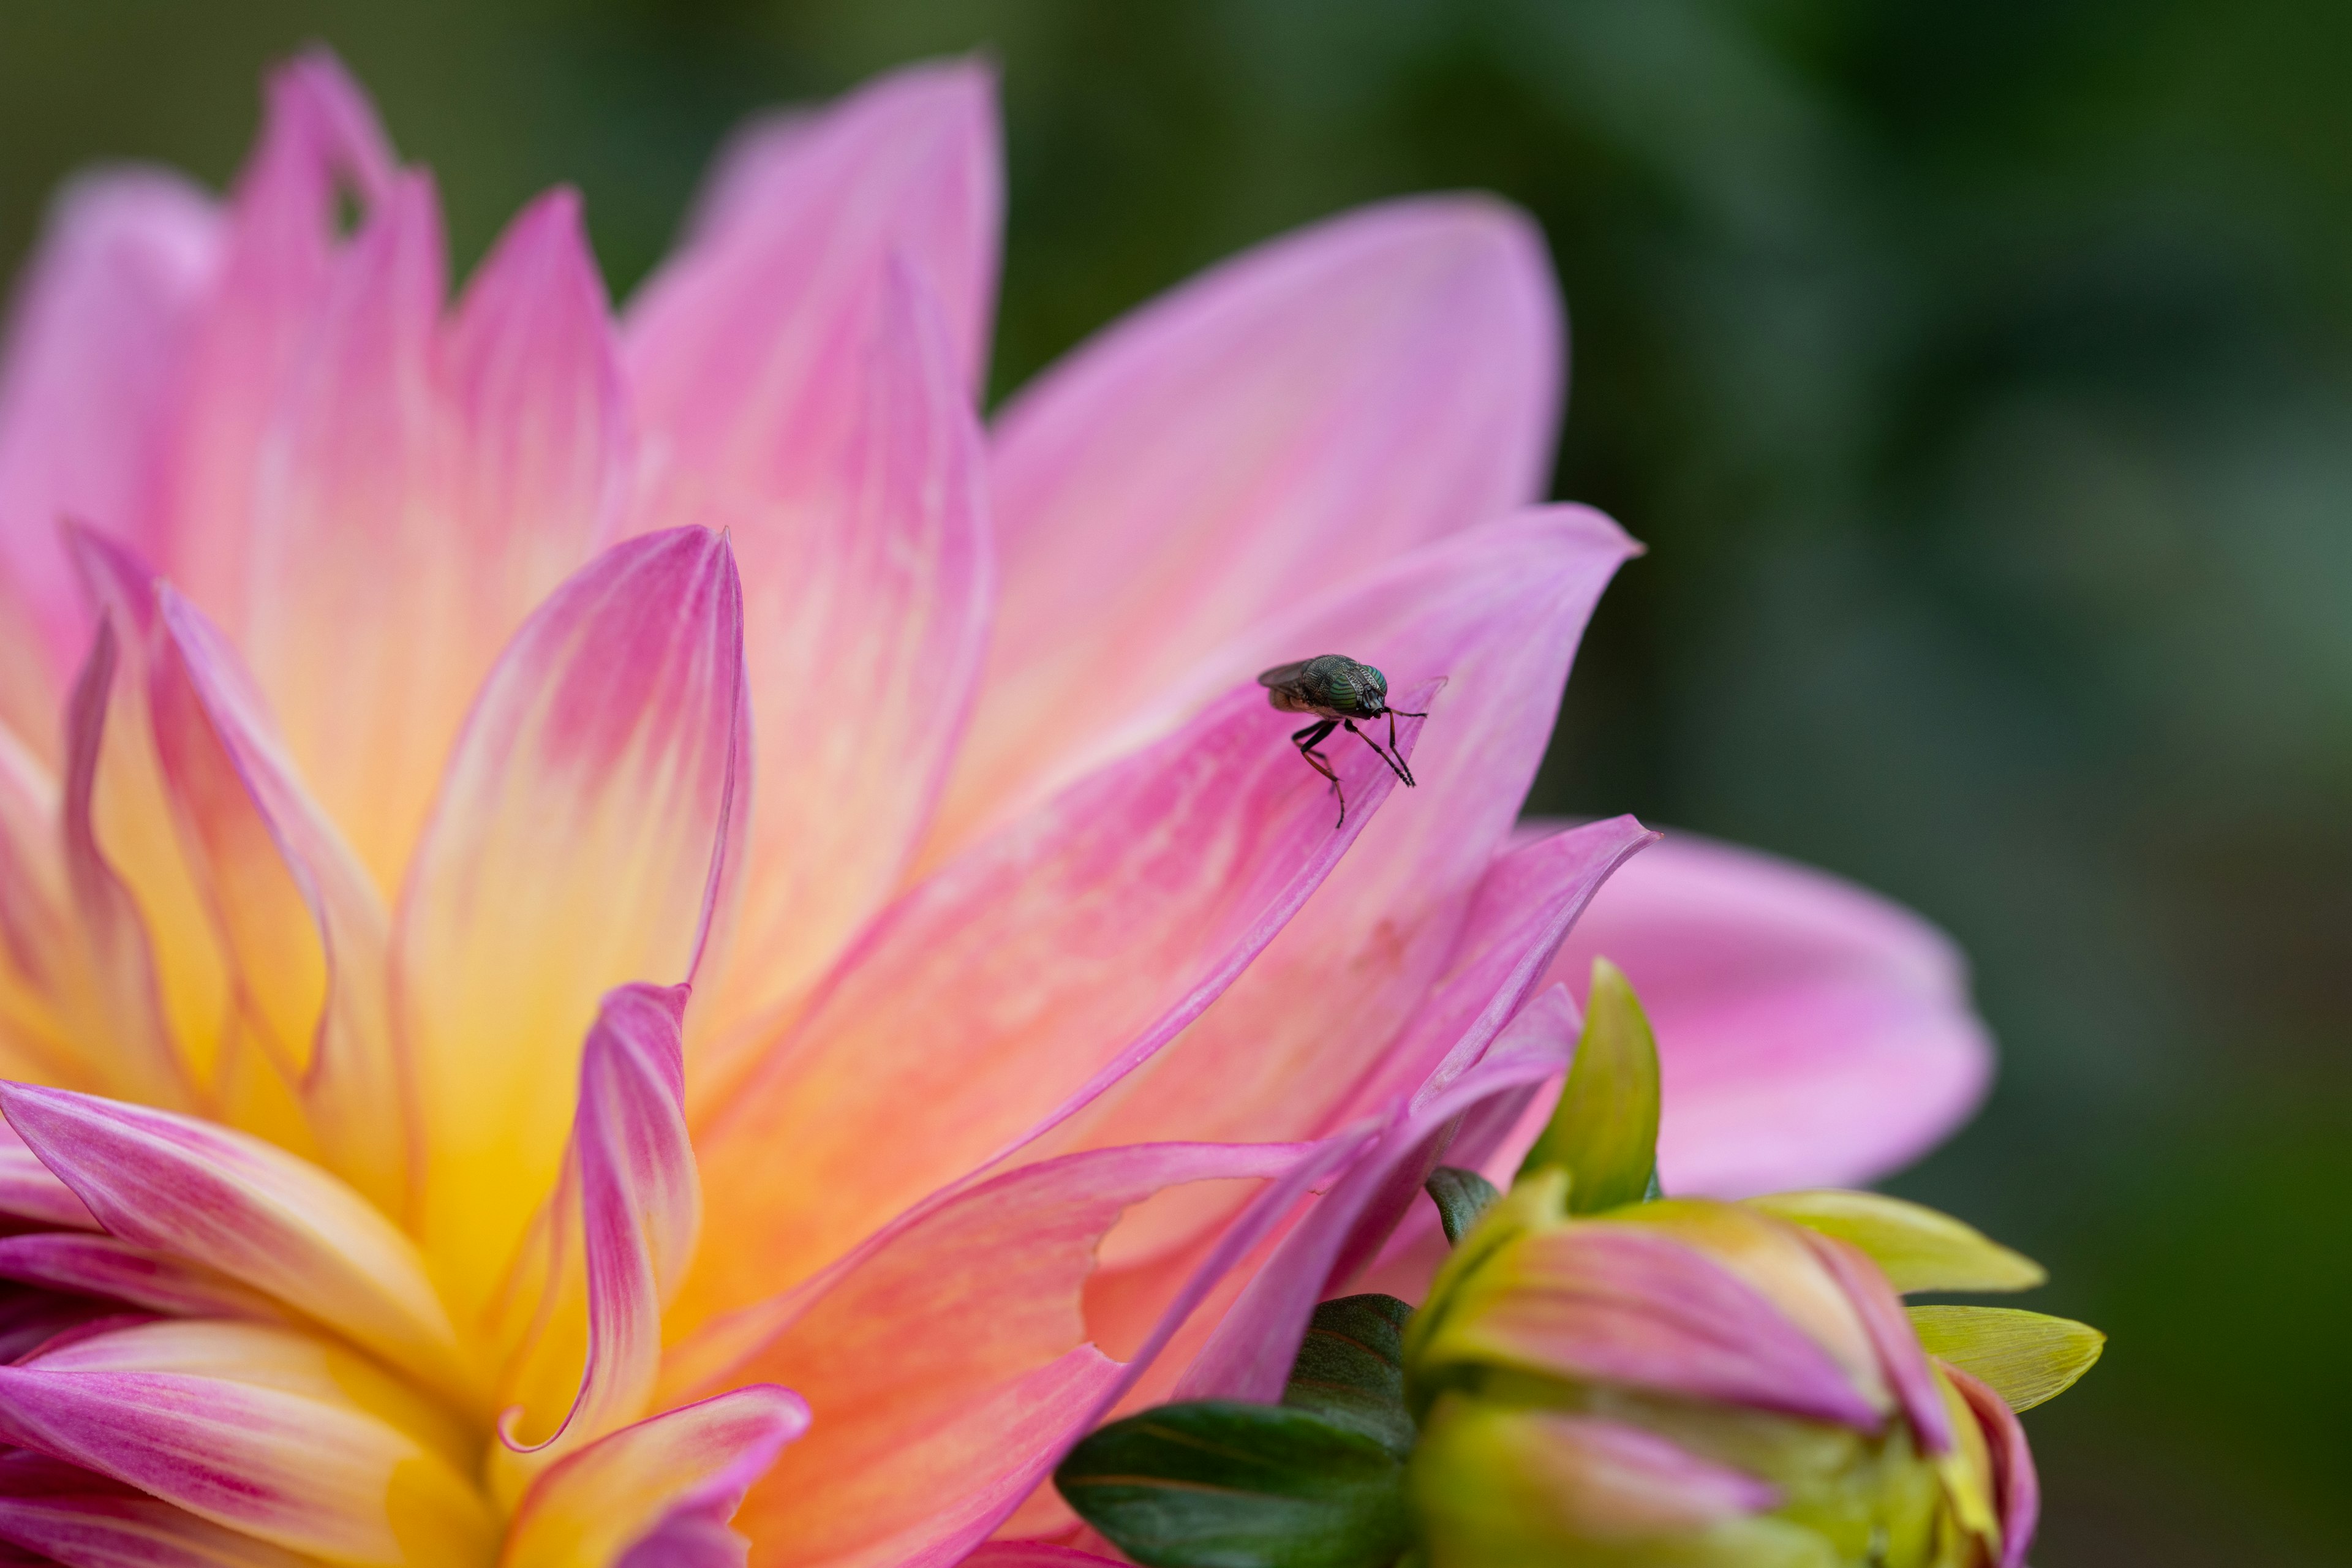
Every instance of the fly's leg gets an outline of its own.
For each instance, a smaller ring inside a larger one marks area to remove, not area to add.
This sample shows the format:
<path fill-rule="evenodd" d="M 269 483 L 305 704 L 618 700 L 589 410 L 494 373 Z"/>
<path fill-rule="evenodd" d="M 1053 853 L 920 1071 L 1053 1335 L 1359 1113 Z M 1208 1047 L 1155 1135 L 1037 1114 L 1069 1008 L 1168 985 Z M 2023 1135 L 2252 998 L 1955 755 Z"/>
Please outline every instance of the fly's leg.
<path fill-rule="evenodd" d="M 1336 728 L 1337 721 L 1324 720 L 1297 731 L 1291 738 L 1305 760 L 1328 780 L 1339 804 L 1339 816 L 1334 831 L 1344 826 L 1346 809 L 1344 793 L 1337 774 L 1325 755 L 1315 749 Z"/>
<path fill-rule="evenodd" d="M 1390 752 L 1402 763 L 1402 754 L 1397 748 L 1396 720 L 1401 717 L 1426 719 L 1427 713 L 1402 712 L 1388 708 L 1387 712 L 1390 719 L 1388 742 Z M 1410 786 L 1414 786 L 1416 782 L 1411 775 L 1408 764 L 1404 782 Z"/>
<path fill-rule="evenodd" d="M 1401 757 L 1383 750 L 1378 741 L 1356 726 L 1352 721 L 1347 721 L 1345 726 L 1349 732 L 1356 735 L 1386 763 L 1400 781 L 1408 787 L 1414 787 L 1417 783 Z"/>

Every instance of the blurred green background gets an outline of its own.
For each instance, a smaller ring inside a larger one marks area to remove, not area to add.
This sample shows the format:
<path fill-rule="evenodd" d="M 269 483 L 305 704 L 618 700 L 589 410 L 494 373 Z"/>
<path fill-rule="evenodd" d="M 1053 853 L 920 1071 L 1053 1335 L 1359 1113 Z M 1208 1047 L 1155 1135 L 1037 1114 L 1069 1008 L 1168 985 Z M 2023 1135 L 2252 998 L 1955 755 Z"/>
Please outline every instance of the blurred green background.
<path fill-rule="evenodd" d="M 257 70 L 310 38 L 331 41 L 373 89 L 403 150 L 438 169 L 461 264 L 534 189 L 576 181 L 616 291 L 659 256 L 714 142 L 751 107 L 834 92 L 899 59 L 983 46 L 1003 63 L 1010 153 L 1011 236 L 995 384 L 1009 388 L 1115 313 L 1234 248 L 1351 203 L 1424 187 L 1486 186 L 1529 206 L 1549 232 L 1575 322 L 1575 377 L 1557 491 L 1604 506 L 1653 546 L 1603 604 L 1535 805 L 1549 811 L 1632 811 L 1829 865 L 1910 901 L 1959 935 L 2006 1052 L 2001 1086 L 1980 1121 L 1896 1186 L 1972 1217 L 2054 1267 L 2042 1303 L 2113 1331 L 2109 1357 L 2081 1389 L 2030 1418 L 2049 1491 L 2042 1565 L 2352 1564 L 2352 1359 L 2341 1349 L 2352 1275 L 2352 8 L 2336 0 L 605 0 L 217 5 L 14 0 L 0 8 L 0 257 L 13 271 L 58 176 L 94 158 L 163 158 L 222 182 L 251 133 Z"/>

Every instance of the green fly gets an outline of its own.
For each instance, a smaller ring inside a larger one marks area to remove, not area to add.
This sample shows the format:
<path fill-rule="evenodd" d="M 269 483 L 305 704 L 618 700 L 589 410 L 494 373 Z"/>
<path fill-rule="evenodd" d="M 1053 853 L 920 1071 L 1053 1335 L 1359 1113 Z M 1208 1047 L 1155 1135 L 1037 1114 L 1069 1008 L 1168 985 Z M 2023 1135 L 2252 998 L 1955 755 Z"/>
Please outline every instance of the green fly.
<path fill-rule="evenodd" d="M 1346 809 L 1344 792 L 1327 755 L 1316 748 L 1339 726 L 1364 741 L 1408 788 L 1417 783 L 1396 746 L 1396 719 L 1427 717 L 1425 713 L 1401 712 L 1387 706 L 1388 682 L 1381 670 L 1336 653 L 1283 665 L 1263 671 L 1256 679 L 1268 689 L 1270 705 L 1280 711 L 1316 714 L 1318 721 L 1297 731 L 1290 737 L 1305 760 L 1329 781 L 1340 805 L 1338 826 L 1344 826 Z M 1389 719 L 1388 748 L 1356 725 L 1359 719 L 1369 721 L 1385 716 Z"/>

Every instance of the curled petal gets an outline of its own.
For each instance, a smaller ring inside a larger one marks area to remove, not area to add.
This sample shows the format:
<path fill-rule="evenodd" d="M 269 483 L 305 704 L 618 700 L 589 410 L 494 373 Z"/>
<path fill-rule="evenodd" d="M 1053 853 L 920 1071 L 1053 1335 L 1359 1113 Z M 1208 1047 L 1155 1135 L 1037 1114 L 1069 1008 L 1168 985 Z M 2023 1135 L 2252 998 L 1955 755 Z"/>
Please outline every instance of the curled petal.
<path fill-rule="evenodd" d="M 1924 1453 L 1938 1455 L 1950 1451 L 1954 1442 L 1948 1413 L 1920 1342 L 1898 1297 L 1868 1257 L 1853 1245 L 1828 1236 L 1810 1235 L 1804 1237 L 1852 1301 L 1878 1355 L 1881 1371 L 1910 1422 Z"/>
<path fill-rule="evenodd" d="M 192 1118 L 60 1090 L 0 1083 L 0 1109 L 28 1146 L 73 1190 L 110 1235 L 131 1245 L 194 1262 L 268 1294 L 462 1398 L 468 1384 L 454 1331 L 413 1243 L 358 1194 L 304 1160 L 256 1138 Z"/>
<path fill-rule="evenodd" d="M 389 920 L 373 886 L 321 808 L 309 797 L 233 650 L 193 605 L 166 586 L 161 594 L 163 640 L 151 695 L 156 742 L 223 944 L 235 964 L 238 998 L 252 1033 L 299 1100 L 312 1138 L 305 1148 L 390 1213 L 401 1213 L 408 1194 L 409 1089 L 394 1055 L 383 978 Z"/>
<path fill-rule="evenodd" d="M 575 1453 L 542 1476 L 522 1500 L 509 1529 L 499 1568 L 736 1568 L 743 1560 L 743 1539 L 727 1527 L 747 1490 L 772 1466 L 779 1452 L 808 1427 L 808 1407 L 795 1394 L 758 1384 L 665 1413 L 625 1428 Z"/>
<path fill-rule="evenodd" d="M 43 679 L 0 682 L 0 712 L 29 737 L 47 736 L 54 705 L 88 643 L 92 623 L 61 541 L 59 523 L 69 516 L 137 538 L 154 514 L 172 403 L 197 316 L 220 266 L 221 224 L 212 203 L 185 182 L 160 171 L 123 170 L 76 180 L 58 196 L 11 312 L 0 373 L 0 567 L 33 623 L 27 649 Z"/>
<path fill-rule="evenodd" d="M 1909 912 L 1849 883 L 1755 852 L 1674 832 L 1611 882 L 1569 939 L 1551 973 L 1580 995 L 1593 956 L 1616 962 L 1637 989 L 1658 1039 L 1664 1090 L 1659 1174 L 1667 1190 L 1727 1195 L 1866 1181 L 1912 1160 L 1973 1110 L 1991 1071 L 1990 1042 L 1969 1002 L 1962 960 L 1944 935 Z"/>
<path fill-rule="evenodd" d="M 1181 677 L 1200 653 L 1283 615 L 1305 584 L 1345 585 L 1370 577 L 1405 551 L 1536 500 L 1548 475 L 1560 377 L 1559 316 L 1541 238 L 1519 213 L 1486 198 L 1442 197 L 1391 203 L 1345 216 L 1240 257 L 1122 321 L 1043 376 L 1002 416 L 991 452 L 1004 560 L 1004 599 L 980 708 L 943 813 L 942 835 L 952 843 L 993 818 L 1037 780 L 1059 780 L 1100 722 L 1098 694 L 1108 675 L 1125 691 L 1153 692 Z M 1268 664 L 1341 647 L 1302 645 L 1263 660 Z"/>
<path fill-rule="evenodd" d="M 583 1044 L 605 991 L 634 981 L 688 979 L 719 914 L 746 760 L 740 594 L 727 542 L 696 528 L 620 543 L 569 581 L 520 631 L 477 700 L 398 907 L 394 956 L 396 1028 L 416 1074 L 425 1151 L 418 1231 L 461 1312 L 478 1312 L 496 1289 L 530 1219 L 554 1186 L 570 1128 Z"/>
<path fill-rule="evenodd" d="M 680 1312 L 688 1324 L 771 1294 L 808 1275 L 899 1210 L 1071 1116 L 1184 1030 L 1288 921 L 1387 801 L 1394 780 L 1369 751 L 1337 755 L 1349 805 L 1346 825 L 1335 832 L 1329 790 L 1283 740 L 1284 722 L 1255 686 L 1228 693 L 1181 732 L 1082 783 L 951 862 L 885 914 L 853 950 L 803 1025 L 697 1137 L 716 1230 L 738 1240 L 698 1257 Z M 797 1194 L 826 1193 L 814 1212 Z"/>
<path fill-rule="evenodd" d="M 487 1503 L 461 1477 L 463 1430 L 363 1359 L 289 1330 L 213 1321 L 161 1321 L 76 1339 L 0 1371 L 0 1435 L 100 1473 L 205 1519 L 299 1552 L 387 1568 L 424 1560 L 459 1568 L 490 1562 L 497 1527 Z"/>
<path fill-rule="evenodd" d="M 1998 1568 L 2022 1568 L 2038 1524 L 2040 1495 L 2037 1471 L 2021 1426 L 2002 1398 L 1969 1374 L 1947 1363 L 1940 1368 L 1982 1430 L 1991 1464 L 1994 1494 L 2000 1525 L 2000 1552 Z"/>
<path fill-rule="evenodd" d="M 584 1046 L 572 1144 L 552 1223 L 562 1228 L 530 1342 L 509 1377 L 516 1409 L 501 1428 L 508 1444 L 492 1460 L 501 1485 L 523 1477 L 643 1414 L 660 1364 L 662 1310 L 693 1251 L 700 1219 L 700 1194 L 684 1114 L 682 1020 L 687 989 L 632 985 L 612 993 Z M 514 1415 L 546 1421 L 562 1411 L 557 1429 L 526 1445 Z"/>

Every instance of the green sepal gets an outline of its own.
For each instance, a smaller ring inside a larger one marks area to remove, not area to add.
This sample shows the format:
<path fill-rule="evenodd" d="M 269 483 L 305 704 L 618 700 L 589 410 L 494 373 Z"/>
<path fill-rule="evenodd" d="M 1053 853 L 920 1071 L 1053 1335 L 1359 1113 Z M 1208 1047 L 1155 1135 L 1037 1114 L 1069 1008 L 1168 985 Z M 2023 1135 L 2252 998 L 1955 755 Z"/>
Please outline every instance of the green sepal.
<path fill-rule="evenodd" d="M 2102 1331 L 2076 1321 L 2022 1310 L 1967 1305 L 1930 1306 L 1908 1308 L 1908 1315 L 1922 1349 L 1981 1380 L 2017 1412 L 2032 1409 L 2070 1388 L 2099 1360 L 2106 1338 Z"/>
<path fill-rule="evenodd" d="M 1310 1411 L 1379 1441 L 1401 1459 L 1411 1452 L 1417 1429 L 1405 1408 L 1402 1346 L 1403 1331 L 1412 1315 L 1412 1305 L 1390 1295 L 1366 1294 L 1326 1301 L 1316 1307 L 1281 1401 L 1286 1406 Z"/>
<path fill-rule="evenodd" d="M 1103 1427 L 1078 1444 L 1055 1473 L 1056 1487 L 1075 1511 L 1129 1556 L 1150 1568 L 1388 1568 L 1412 1542 L 1402 1459 L 1385 1445 L 1355 1428 L 1307 1409 L 1221 1401 L 1167 1405 Z"/>
<path fill-rule="evenodd" d="M 1623 972 L 1604 959 L 1595 959 L 1587 999 L 1584 1025 L 1561 1097 L 1550 1121 L 1520 1167 L 1519 1180 L 1551 1166 L 1570 1173 L 1568 1208 L 1572 1214 L 1591 1214 L 1642 1200 L 1653 1190 L 1660 1102 L 1659 1070 L 1654 1036 Z"/>
<path fill-rule="evenodd" d="M 1424 1188 L 1437 1206 L 1444 1233 L 1450 1245 L 1456 1245 L 1500 1195 L 1499 1190 L 1476 1172 L 1441 1165 L 1429 1176 Z"/>

